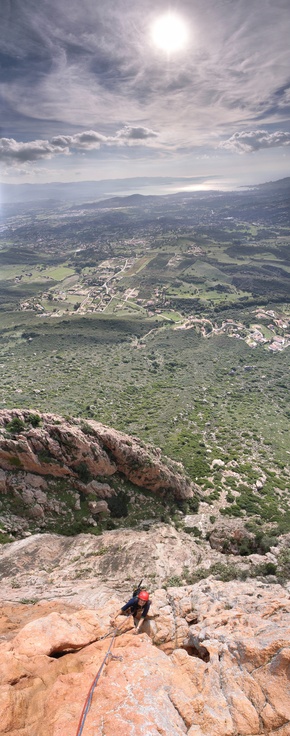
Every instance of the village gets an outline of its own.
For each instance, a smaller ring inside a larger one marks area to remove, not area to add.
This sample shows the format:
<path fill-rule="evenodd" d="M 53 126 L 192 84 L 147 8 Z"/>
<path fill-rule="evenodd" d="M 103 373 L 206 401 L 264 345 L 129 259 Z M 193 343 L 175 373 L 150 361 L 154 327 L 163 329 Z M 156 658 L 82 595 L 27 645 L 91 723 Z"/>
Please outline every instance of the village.
<path fill-rule="evenodd" d="M 223 334 L 236 339 L 244 340 L 251 349 L 260 345 L 273 352 L 280 352 L 290 346 L 290 313 L 281 313 L 272 309 L 268 310 L 259 307 L 253 310 L 253 324 L 246 326 L 243 322 L 228 318 L 219 325 L 209 318 L 194 314 L 185 315 L 173 308 L 164 288 L 153 288 L 150 300 L 140 298 L 138 287 L 125 287 L 121 281 L 127 276 L 132 276 L 145 265 L 149 259 L 133 256 L 128 258 L 116 257 L 105 260 L 95 269 L 90 269 L 85 273 L 68 276 L 57 287 L 43 292 L 41 299 L 33 298 L 20 303 L 20 309 L 24 311 L 33 311 L 41 317 L 58 318 L 68 313 L 72 316 L 96 313 L 132 313 L 149 318 L 157 317 L 160 321 L 160 328 L 164 321 L 174 329 L 194 329 L 206 339 Z"/>
<path fill-rule="evenodd" d="M 255 323 L 247 327 L 241 322 L 237 322 L 232 319 L 227 319 L 223 321 L 221 326 L 213 323 L 208 319 L 194 316 L 189 316 L 183 324 L 176 325 L 175 329 L 186 329 L 195 328 L 203 337 L 208 338 L 214 335 L 222 334 L 226 334 L 230 337 L 245 340 L 249 347 L 254 348 L 259 344 L 274 352 L 281 351 L 290 345 L 290 316 L 283 315 L 283 318 L 272 310 L 266 311 L 259 309 L 252 310 L 256 318 L 268 322 L 269 318 L 271 319 L 271 324 Z"/>

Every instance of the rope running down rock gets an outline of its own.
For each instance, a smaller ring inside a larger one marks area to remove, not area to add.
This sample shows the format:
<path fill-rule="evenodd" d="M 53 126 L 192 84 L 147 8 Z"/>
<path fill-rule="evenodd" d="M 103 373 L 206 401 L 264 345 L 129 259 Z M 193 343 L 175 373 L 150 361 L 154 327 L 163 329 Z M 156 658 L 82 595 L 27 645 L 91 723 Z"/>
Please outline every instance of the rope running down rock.
<path fill-rule="evenodd" d="M 102 673 L 104 667 L 110 655 L 117 634 L 125 623 L 125 620 L 121 625 L 108 634 L 100 638 L 100 640 L 112 635 L 112 638 L 108 649 L 100 667 L 92 683 L 86 698 L 80 718 L 76 734 L 76 736 L 81 736 L 85 723 L 86 718 L 90 708 L 94 691 Z"/>

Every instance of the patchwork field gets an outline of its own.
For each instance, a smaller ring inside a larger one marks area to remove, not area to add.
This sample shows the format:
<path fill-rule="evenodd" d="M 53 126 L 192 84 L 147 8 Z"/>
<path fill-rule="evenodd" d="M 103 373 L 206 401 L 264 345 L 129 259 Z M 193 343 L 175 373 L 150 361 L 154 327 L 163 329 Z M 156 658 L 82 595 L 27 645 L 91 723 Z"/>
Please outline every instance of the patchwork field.
<path fill-rule="evenodd" d="M 290 234 L 287 201 L 274 211 L 268 197 L 257 198 L 255 210 L 252 196 L 208 196 L 207 200 L 156 198 L 156 205 L 118 207 L 85 211 L 72 220 L 71 212 L 58 218 L 57 212 L 35 218 L 32 211 L 22 222 L 10 215 L 1 234 L 0 361 L 1 367 L 0 408 L 25 407 L 75 416 L 92 417 L 158 445 L 168 455 L 182 462 L 192 478 L 202 487 L 203 500 L 224 516 L 248 518 L 248 524 L 266 523 L 276 531 L 290 531 L 289 459 L 290 455 L 289 417 L 290 293 Z M 261 489 L 255 484 L 263 478 Z"/>

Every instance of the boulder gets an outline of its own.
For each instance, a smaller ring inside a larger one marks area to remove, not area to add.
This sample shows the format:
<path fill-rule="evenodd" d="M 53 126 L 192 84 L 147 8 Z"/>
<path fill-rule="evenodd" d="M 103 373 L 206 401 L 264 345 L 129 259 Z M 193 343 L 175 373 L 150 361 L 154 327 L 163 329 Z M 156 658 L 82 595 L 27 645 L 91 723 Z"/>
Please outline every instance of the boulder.
<path fill-rule="evenodd" d="M 5 471 L 1 469 L 0 470 L 0 493 L 5 493 L 7 489 L 7 476 Z"/>
<path fill-rule="evenodd" d="M 32 507 L 29 512 L 31 517 L 35 519 L 39 519 L 40 520 L 44 519 L 45 515 L 43 508 L 40 504 L 36 503 Z"/>
<path fill-rule="evenodd" d="M 88 505 L 90 510 L 93 515 L 104 514 L 108 515 L 110 512 L 107 502 L 103 500 L 99 501 L 89 501 Z"/>
<path fill-rule="evenodd" d="M 72 649 L 74 650 L 80 648 L 97 639 L 105 633 L 104 629 L 100 625 L 100 618 L 97 612 L 93 611 L 80 611 L 74 614 L 60 613 L 53 612 L 43 618 L 39 618 L 29 623 L 20 631 L 9 645 L 8 650 L 30 657 L 40 654 L 50 655 Z"/>
<path fill-rule="evenodd" d="M 86 489 L 86 493 L 93 493 L 97 496 L 102 499 L 109 498 L 115 495 L 115 491 L 110 485 L 105 483 L 101 483 L 95 480 L 94 480 L 87 484 Z"/>
<path fill-rule="evenodd" d="M 218 468 L 223 468 L 225 466 L 225 462 L 223 460 L 219 459 L 214 459 L 211 464 L 211 469 Z"/>
<path fill-rule="evenodd" d="M 233 518 L 223 518 L 215 524 L 214 528 L 209 533 L 208 537 L 210 545 L 212 548 L 228 554 L 232 554 L 236 555 L 240 554 L 241 547 L 243 544 L 246 550 L 248 545 L 248 549 L 249 553 L 251 550 L 251 545 L 254 539 L 254 534 L 248 531 L 245 527 L 245 523 L 243 519 Z"/>

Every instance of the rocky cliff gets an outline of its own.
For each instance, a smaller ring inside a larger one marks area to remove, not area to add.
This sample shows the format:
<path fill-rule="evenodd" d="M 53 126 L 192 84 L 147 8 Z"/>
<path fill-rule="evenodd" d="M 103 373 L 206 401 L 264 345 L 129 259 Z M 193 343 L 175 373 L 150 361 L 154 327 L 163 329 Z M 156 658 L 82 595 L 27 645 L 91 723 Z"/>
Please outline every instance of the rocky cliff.
<path fill-rule="evenodd" d="M 123 624 L 94 693 L 83 731 L 84 736 L 128 736 L 183 736 L 290 736 L 290 689 L 289 682 L 290 660 L 290 610 L 289 595 L 285 589 L 255 581 L 225 583 L 209 580 L 181 588 L 157 589 L 153 595 L 149 618 L 142 633 L 135 637 L 132 618 L 119 617 L 117 624 Z M 21 736 L 76 736 L 80 716 L 87 694 L 108 650 L 110 638 L 102 639 L 111 629 L 110 620 L 122 601 L 113 595 L 104 605 L 95 609 L 72 606 L 64 603 L 43 601 L 33 606 L 3 605 L 1 616 L 1 677 L 0 696 L 1 710 L 0 733 Z"/>
<path fill-rule="evenodd" d="M 0 599 L 13 602 L 29 600 L 35 603 L 43 599 L 57 600 L 87 607 L 105 605 L 112 595 L 112 591 L 123 597 L 130 596 L 133 588 L 141 578 L 151 591 L 162 587 L 182 586 L 211 576 L 223 580 L 255 578 L 264 583 L 279 582 L 286 584 L 290 577 L 289 539 L 283 539 L 279 547 L 274 548 L 264 556 L 254 554 L 247 557 L 225 555 L 217 549 L 212 549 L 208 541 L 195 538 L 169 524 L 154 524 L 147 530 L 118 529 L 104 532 L 100 535 L 84 534 L 71 537 L 45 533 L 34 535 L 0 546 L 0 570 L 1 584 Z"/>
<path fill-rule="evenodd" d="M 0 631 L 0 696 L 1 712 L 0 733 L 12 736 L 76 736 L 79 719 L 87 693 L 108 649 L 110 638 L 101 638 L 112 631 L 111 622 L 141 576 L 151 595 L 152 605 L 141 634 L 135 637 L 132 619 L 118 617 L 116 623 L 121 628 L 112 652 L 118 659 L 109 657 L 94 695 L 84 730 L 84 736 L 112 736 L 116 734 L 179 736 L 183 734 L 194 736 L 290 736 L 290 682 L 290 584 L 271 584 L 269 576 L 224 582 L 214 579 L 210 573 L 215 567 L 222 571 L 223 553 L 169 525 L 158 524 L 147 531 L 123 529 L 107 531 L 100 536 L 85 534 L 74 537 L 45 534 L 37 534 L 2 546 L 0 552 L 1 598 Z M 257 567 L 257 554 L 246 562 L 237 557 L 238 563 L 249 576 Z M 186 575 L 200 572 L 208 577 L 193 585 L 180 584 Z"/>
<path fill-rule="evenodd" d="M 290 536 L 281 537 L 265 554 L 239 555 L 240 540 L 246 532 L 240 520 L 223 520 L 222 526 L 210 527 L 202 502 L 198 514 L 195 501 L 199 491 L 185 476 L 180 465 L 162 457 L 159 450 L 93 421 L 67 420 L 54 415 L 15 411 L 0 413 L 0 518 L 3 543 L 0 548 L 1 603 L 0 620 L 0 735 L 19 736 L 76 736 L 80 716 L 89 688 L 109 649 L 112 620 L 141 577 L 153 600 L 148 617 L 137 637 L 132 618 L 117 617 L 118 630 L 111 654 L 107 658 L 84 725 L 83 736 L 182 736 L 290 736 L 290 561 Z M 190 532 L 205 525 L 209 534 L 195 536 Z M 45 532 L 59 525 L 66 535 Z M 225 554 L 224 539 L 228 532 L 230 543 Z M 78 523 L 86 532 L 74 536 Z"/>
<path fill-rule="evenodd" d="M 88 527 L 115 528 L 117 518 L 131 517 L 127 521 L 129 526 L 149 516 L 163 519 L 176 509 L 176 503 L 184 501 L 196 505 L 196 486 L 186 477 L 182 465 L 162 457 L 159 449 L 142 443 L 139 439 L 122 433 L 92 420 L 85 422 L 79 419 L 67 419 L 51 414 L 36 414 L 31 411 L 2 411 L 0 415 L 0 525 L 3 533 L 11 534 L 15 538 L 32 531 L 46 530 L 70 533 L 86 531 Z"/>

